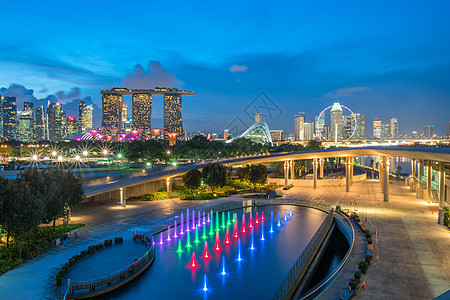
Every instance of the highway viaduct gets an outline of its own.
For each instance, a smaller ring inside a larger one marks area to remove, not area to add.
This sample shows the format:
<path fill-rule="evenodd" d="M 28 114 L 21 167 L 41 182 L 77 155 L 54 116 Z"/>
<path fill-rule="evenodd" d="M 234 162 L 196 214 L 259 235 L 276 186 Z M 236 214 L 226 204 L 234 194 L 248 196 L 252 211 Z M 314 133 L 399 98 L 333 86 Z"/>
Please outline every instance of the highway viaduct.
<path fill-rule="evenodd" d="M 144 171 L 89 181 L 83 184 L 86 197 L 90 201 L 105 199 L 117 199 L 119 204 L 125 205 L 128 197 L 154 192 L 163 187 L 167 187 L 170 198 L 172 183 L 181 183 L 181 176 L 190 170 L 203 168 L 206 164 L 214 162 L 227 166 L 276 162 L 284 162 L 284 184 L 288 185 L 290 180 L 294 179 L 293 165 L 295 160 L 312 160 L 313 170 L 313 184 L 314 189 L 318 188 L 318 178 L 323 178 L 324 159 L 337 157 L 345 159 L 345 180 L 346 192 L 350 191 L 353 180 L 353 174 L 354 158 L 360 156 L 378 156 L 380 162 L 378 167 L 380 187 L 385 201 L 389 201 L 389 181 L 390 157 L 403 157 L 412 159 L 412 171 L 407 183 L 420 187 L 426 174 L 431 174 L 433 169 L 438 171 L 439 177 L 439 187 L 437 193 L 440 206 L 448 205 L 450 195 L 450 148 L 430 147 L 399 147 L 370 147 L 338 148 L 259 155 L 234 157 L 197 163 L 182 164 L 176 167 L 170 167 L 156 171 Z M 424 198 L 431 204 L 432 198 L 432 176 L 427 176 L 423 188 L 425 192 Z"/>

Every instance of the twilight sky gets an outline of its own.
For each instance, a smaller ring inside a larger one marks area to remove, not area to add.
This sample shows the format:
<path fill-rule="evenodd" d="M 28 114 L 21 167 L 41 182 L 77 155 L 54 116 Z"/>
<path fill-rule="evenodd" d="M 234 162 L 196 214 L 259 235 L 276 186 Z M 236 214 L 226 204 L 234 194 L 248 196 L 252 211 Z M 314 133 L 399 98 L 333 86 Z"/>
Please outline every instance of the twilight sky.
<path fill-rule="evenodd" d="M 226 128 L 240 130 L 251 124 L 254 112 L 261 111 L 270 128 L 293 132 L 294 114 L 304 112 L 308 121 L 336 100 L 356 112 L 366 114 L 366 133 L 371 136 L 372 121 L 376 116 L 386 122 L 393 117 L 398 117 L 401 134 L 410 134 L 412 130 L 422 131 L 422 125 L 435 125 L 435 133 L 446 134 L 450 114 L 450 1 L 235 1 L 75 1 L 1 1 L 2 13 L 0 31 L 0 94 L 17 96 L 21 111 L 23 101 L 31 100 L 42 104 L 44 100 L 61 101 L 70 115 L 76 116 L 76 102 L 85 98 L 95 104 L 94 123 L 99 127 L 101 118 L 101 90 L 117 86 L 133 88 L 152 88 L 156 86 L 176 87 L 196 91 L 199 96 L 183 97 L 183 122 L 187 132 L 199 130 L 217 132 Z M 154 96 L 152 127 L 162 127 L 162 97 Z"/>

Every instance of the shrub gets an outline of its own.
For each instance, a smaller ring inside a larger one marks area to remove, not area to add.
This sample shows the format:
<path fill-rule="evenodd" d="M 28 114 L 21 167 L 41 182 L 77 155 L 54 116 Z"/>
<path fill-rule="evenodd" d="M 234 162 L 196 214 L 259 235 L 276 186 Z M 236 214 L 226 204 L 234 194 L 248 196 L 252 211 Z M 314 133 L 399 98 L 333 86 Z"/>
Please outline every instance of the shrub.
<path fill-rule="evenodd" d="M 115 236 L 114 241 L 116 244 L 123 243 L 123 238 L 121 237 L 116 237 Z"/>
<path fill-rule="evenodd" d="M 99 250 L 104 248 L 104 245 L 103 244 L 99 244 L 97 245 L 96 246 L 96 250 Z"/>
<path fill-rule="evenodd" d="M 359 264 L 359 268 L 363 274 L 366 274 L 369 268 L 369 263 L 366 261 L 361 261 Z"/>
<path fill-rule="evenodd" d="M 365 257 L 365 261 L 369 263 L 370 264 L 373 258 L 373 255 L 366 255 Z"/>
<path fill-rule="evenodd" d="M 337 211 L 341 211 L 341 206 L 339 205 L 337 205 L 336 208 Z"/>
<path fill-rule="evenodd" d="M 368 233 L 365 233 L 365 236 L 367 239 L 372 238 L 372 234 L 370 232 L 366 232 Z"/>
<path fill-rule="evenodd" d="M 356 223 L 357 221 L 359 223 L 360 222 L 360 218 L 356 218 L 354 219 Z"/>
<path fill-rule="evenodd" d="M 88 248 L 88 253 L 90 254 L 94 252 L 95 252 L 96 246 L 94 245 L 90 246 Z"/>
<path fill-rule="evenodd" d="M 82 257 L 88 256 L 86 255 L 88 254 L 87 250 L 83 250 L 83 252 L 82 250 L 80 254 L 81 256 Z"/>
<path fill-rule="evenodd" d="M 367 241 L 368 244 L 373 244 L 373 240 L 370 238 L 368 238 Z"/>
<path fill-rule="evenodd" d="M 361 279 L 362 273 L 360 271 L 356 271 L 358 272 L 355 272 L 354 277 L 356 279 Z"/>
<path fill-rule="evenodd" d="M 72 266 L 76 261 L 74 257 L 73 257 L 69 259 L 69 265 Z"/>
<path fill-rule="evenodd" d="M 349 284 L 348 284 L 352 290 L 355 290 L 360 283 L 360 279 L 358 279 L 352 278 L 349 282 Z"/>
<path fill-rule="evenodd" d="M 112 245 L 112 241 L 110 238 L 109 240 L 105 240 L 104 244 L 106 248 L 107 247 L 108 247 Z"/>

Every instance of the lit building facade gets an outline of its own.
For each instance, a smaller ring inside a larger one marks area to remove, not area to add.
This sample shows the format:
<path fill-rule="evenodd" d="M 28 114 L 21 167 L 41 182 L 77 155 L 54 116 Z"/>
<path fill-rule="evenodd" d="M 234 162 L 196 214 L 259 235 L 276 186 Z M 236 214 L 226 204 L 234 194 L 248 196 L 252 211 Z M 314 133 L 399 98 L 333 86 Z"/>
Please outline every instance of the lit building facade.
<path fill-rule="evenodd" d="M 82 113 L 83 115 L 83 110 L 86 106 L 86 101 L 84 100 L 80 100 L 78 106 L 78 119 L 79 123 L 78 124 L 79 128 L 79 132 L 81 132 L 83 130 L 82 127 L 83 120 Z"/>
<path fill-rule="evenodd" d="M 151 124 L 152 102 L 152 95 L 147 93 L 135 93 L 132 97 L 132 129 L 141 131 L 141 136 L 147 138 L 151 138 Z M 180 98 L 180 118 L 181 116 L 181 96 Z"/>
<path fill-rule="evenodd" d="M 79 122 L 81 125 L 81 132 L 85 132 L 93 129 L 93 104 L 83 107 L 81 114 L 81 117 L 79 121 Z"/>
<path fill-rule="evenodd" d="M 33 111 L 31 110 L 28 110 L 19 112 L 18 113 L 17 138 L 17 140 L 24 142 L 30 143 L 33 142 Z"/>
<path fill-rule="evenodd" d="M 398 139 L 399 137 L 399 126 L 397 118 L 391 118 L 390 121 L 390 135 L 392 139 Z"/>
<path fill-rule="evenodd" d="M 35 115 L 36 115 L 34 127 L 34 139 L 37 141 L 41 141 L 46 139 L 46 133 L 45 118 L 44 109 L 43 105 L 36 107 L 36 111 Z"/>
<path fill-rule="evenodd" d="M 423 127 L 423 132 L 422 137 L 425 139 L 432 139 L 433 137 L 434 130 L 434 126 L 432 125 L 427 125 Z"/>
<path fill-rule="evenodd" d="M 261 122 L 263 120 L 262 115 L 262 113 L 255 113 L 255 123 Z"/>
<path fill-rule="evenodd" d="M 49 103 L 47 110 L 48 133 L 48 140 L 53 141 L 58 141 L 62 139 L 63 135 L 63 116 L 62 107 L 61 103 Z"/>
<path fill-rule="evenodd" d="M 331 109 L 331 118 L 330 116 L 331 122 L 330 126 L 331 128 L 330 137 L 333 141 L 337 142 L 342 140 L 343 136 L 343 112 L 342 108 L 338 102 L 334 103 Z"/>
<path fill-rule="evenodd" d="M 304 114 L 300 114 L 295 116 L 294 127 L 295 140 L 297 141 L 301 141 L 305 140 L 304 135 L 304 126 L 305 118 Z"/>
<path fill-rule="evenodd" d="M 308 121 L 304 123 L 304 140 L 308 141 L 313 140 L 314 136 L 314 122 Z"/>
<path fill-rule="evenodd" d="M 120 127 L 122 124 L 122 111 L 123 97 L 121 94 L 113 93 L 105 93 L 102 97 L 102 127 Z"/>
<path fill-rule="evenodd" d="M 182 102 L 181 104 L 182 97 L 177 94 L 171 95 L 164 95 L 164 124 L 165 132 L 183 132 L 182 119 L 181 110 Z M 184 139 L 183 135 L 181 134 L 176 137 L 181 140 Z"/>
<path fill-rule="evenodd" d="M 67 116 L 66 126 L 66 130 L 65 135 L 71 135 L 78 134 L 79 132 L 78 125 L 77 121 L 75 117 L 69 116 L 68 118 Z"/>
<path fill-rule="evenodd" d="M 373 138 L 376 139 L 381 139 L 382 137 L 382 122 L 378 118 L 375 118 L 374 122 L 373 120 Z"/>
<path fill-rule="evenodd" d="M 272 139 L 272 141 L 276 142 L 277 141 L 282 141 L 283 130 L 270 130 L 270 134 Z"/>
<path fill-rule="evenodd" d="M 1 136 L 6 138 L 9 140 L 15 140 L 16 138 L 17 117 L 17 113 L 16 98 L 14 97 L 10 97 L 0 96 L 0 123 L 2 129 Z"/>
<path fill-rule="evenodd" d="M 362 140 L 366 138 L 365 125 L 365 116 L 366 115 L 357 113 L 353 115 L 355 115 L 355 119 L 352 120 L 353 123 L 356 119 L 356 130 L 354 138 L 360 140 Z"/>
<path fill-rule="evenodd" d="M 325 118 L 324 113 L 320 119 L 319 120 L 319 116 L 316 116 L 315 119 L 315 137 L 319 138 L 320 139 L 321 137 L 321 133 L 323 136 L 323 127 L 325 124 Z"/>

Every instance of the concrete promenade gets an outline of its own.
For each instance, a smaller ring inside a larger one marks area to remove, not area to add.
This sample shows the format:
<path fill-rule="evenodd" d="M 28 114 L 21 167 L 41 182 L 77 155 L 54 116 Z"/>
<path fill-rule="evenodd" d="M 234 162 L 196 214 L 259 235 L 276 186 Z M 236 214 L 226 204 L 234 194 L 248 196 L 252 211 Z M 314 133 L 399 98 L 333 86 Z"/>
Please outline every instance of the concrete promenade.
<path fill-rule="evenodd" d="M 431 299 L 450 289 L 450 230 L 437 224 L 437 205 L 427 205 L 424 200 L 415 199 L 415 193 L 411 192 L 402 182 L 391 181 L 390 194 L 390 202 L 383 202 L 383 196 L 379 190 L 379 181 L 368 181 L 354 183 L 349 193 L 345 193 L 345 186 L 325 187 L 315 190 L 309 187 L 294 188 L 285 192 L 285 198 L 309 200 L 334 206 L 338 204 L 345 208 L 354 208 L 355 197 L 359 214 L 363 222 L 368 217 L 367 227 L 373 232 L 377 229 L 378 234 L 376 246 L 378 247 L 379 261 L 371 270 L 366 281 L 367 289 L 360 292 L 356 299 Z M 0 294 L 2 299 L 55 299 L 55 282 L 54 277 L 60 267 L 72 256 L 92 245 L 117 236 L 131 238 L 133 229 L 156 230 L 166 228 L 168 223 L 173 223 L 173 216 L 187 208 L 204 209 L 218 209 L 229 205 L 238 204 L 239 198 L 228 198 L 208 201 L 190 201 L 168 200 L 149 202 L 130 202 L 125 209 L 115 206 L 115 202 L 95 202 L 81 204 L 73 213 L 73 222 L 88 224 L 91 233 L 85 238 L 51 249 L 42 255 L 5 274 L 0 277 Z M 359 259 L 355 258 L 347 265 L 348 269 L 343 274 L 335 283 L 333 289 L 346 291 L 345 285 L 356 270 Z M 321 299 L 337 299 L 337 294 L 327 293 Z"/>

